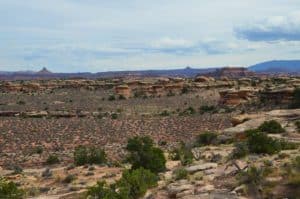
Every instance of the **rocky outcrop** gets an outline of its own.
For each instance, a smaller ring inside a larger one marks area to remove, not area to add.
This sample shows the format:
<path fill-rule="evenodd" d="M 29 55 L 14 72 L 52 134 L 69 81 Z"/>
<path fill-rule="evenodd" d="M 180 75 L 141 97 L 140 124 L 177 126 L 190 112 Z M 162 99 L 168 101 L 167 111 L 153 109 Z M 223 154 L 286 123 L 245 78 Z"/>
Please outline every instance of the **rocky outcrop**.
<path fill-rule="evenodd" d="M 128 85 L 119 85 L 121 86 L 117 86 L 115 89 L 115 93 L 118 95 L 126 97 L 124 98 L 129 98 L 131 95 L 131 90 Z"/>
<path fill-rule="evenodd" d="M 228 136 L 237 137 L 241 136 L 246 130 L 258 128 L 262 123 L 266 121 L 275 120 L 279 122 L 284 127 L 290 126 L 295 121 L 299 119 L 300 119 L 300 109 L 293 109 L 289 110 L 274 110 L 269 112 L 265 112 L 256 114 L 248 114 L 237 116 L 232 119 L 232 122 L 235 126 L 224 130 L 224 133 L 228 135 Z M 297 131 L 295 127 L 289 129 L 290 132 L 295 132 Z"/>
<path fill-rule="evenodd" d="M 210 80 L 210 78 L 209 77 L 201 76 L 197 76 L 194 81 L 197 82 L 209 82 Z"/>
<path fill-rule="evenodd" d="M 257 95 L 258 91 L 256 89 L 252 88 L 242 88 L 238 90 L 234 89 L 230 89 L 224 90 L 219 92 L 220 96 L 220 100 L 219 103 L 223 105 L 235 106 L 238 105 L 253 101 L 257 99 Z"/>
<path fill-rule="evenodd" d="M 194 173 L 198 171 L 202 171 L 214 168 L 215 168 L 219 165 L 216 163 L 204 163 L 206 164 L 202 164 L 191 166 L 185 169 L 190 173 Z"/>

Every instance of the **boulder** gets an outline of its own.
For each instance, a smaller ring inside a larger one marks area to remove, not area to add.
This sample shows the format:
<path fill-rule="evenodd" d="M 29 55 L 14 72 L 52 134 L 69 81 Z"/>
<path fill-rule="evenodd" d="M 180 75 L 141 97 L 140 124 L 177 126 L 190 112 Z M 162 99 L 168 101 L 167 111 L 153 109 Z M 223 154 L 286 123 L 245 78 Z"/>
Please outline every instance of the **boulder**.
<path fill-rule="evenodd" d="M 215 168 L 219 165 L 216 163 L 203 163 L 205 164 L 201 164 L 188 167 L 185 169 L 190 173 L 194 173 L 200 171 L 202 171 Z"/>

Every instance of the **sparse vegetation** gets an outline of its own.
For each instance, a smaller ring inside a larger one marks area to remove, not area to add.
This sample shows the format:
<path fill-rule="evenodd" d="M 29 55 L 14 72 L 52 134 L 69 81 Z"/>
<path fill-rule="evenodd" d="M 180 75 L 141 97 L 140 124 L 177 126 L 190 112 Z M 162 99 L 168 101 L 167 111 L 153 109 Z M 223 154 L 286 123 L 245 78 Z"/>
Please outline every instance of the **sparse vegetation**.
<path fill-rule="evenodd" d="M 198 146 L 203 146 L 216 144 L 217 134 L 213 132 L 205 132 L 201 134 L 197 137 L 196 144 Z"/>
<path fill-rule="evenodd" d="M 43 152 L 43 147 L 42 146 L 38 146 L 33 149 L 33 153 L 41 155 Z"/>
<path fill-rule="evenodd" d="M 176 180 L 186 179 L 188 177 L 188 173 L 185 169 L 181 168 L 178 169 L 174 171 L 175 179 Z"/>
<path fill-rule="evenodd" d="M 68 174 L 70 175 L 68 175 L 64 178 L 62 182 L 68 184 L 70 183 L 76 179 L 76 176 L 74 175 Z"/>
<path fill-rule="evenodd" d="M 58 164 L 60 161 L 57 155 L 53 154 L 50 154 L 47 159 L 46 162 L 47 166 L 48 165 Z"/>
<path fill-rule="evenodd" d="M 110 95 L 108 98 L 109 101 L 113 101 L 116 100 L 115 96 L 114 95 Z"/>
<path fill-rule="evenodd" d="M 197 112 L 196 111 L 193 107 L 190 106 L 178 114 L 181 116 L 184 116 L 193 115 Z"/>
<path fill-rule="evenodd" d="M 82 146 L 77 146 L 79 147 L 75 148 L 74 155 L 74 161 L 77 166 L 79 166 L 87 164 L 102 164 L 106 162 L 106 155 L 103 149 L 94 147 L 95 146 L 90 147 Z"/>
<path fill-rule="evenodd" d="M 209 113 L 215 113 L 217 111 L 215 106 L 211 105 L 212 106 L 208 105 L 204 105 L 200 107 L 199 110 L 200 113 L 203 114 L 208 112 Z"/>
<path fill-rule="evenodd" d="M 163 117 L 165 117 L 170 116 L 170 112 L 167 110 L 163 110 L 159 115 Z"/>
<path fill-rule="evenodd" d="M 193 153 L 191 152 L 191 148 L 185 144 L 186 143 L 181 142 L 180 146 L 172 151 L 169 156 L 173 160 L 180 160 L 182 165 L 187 165 L 192 163 L 193 159 Z"/>

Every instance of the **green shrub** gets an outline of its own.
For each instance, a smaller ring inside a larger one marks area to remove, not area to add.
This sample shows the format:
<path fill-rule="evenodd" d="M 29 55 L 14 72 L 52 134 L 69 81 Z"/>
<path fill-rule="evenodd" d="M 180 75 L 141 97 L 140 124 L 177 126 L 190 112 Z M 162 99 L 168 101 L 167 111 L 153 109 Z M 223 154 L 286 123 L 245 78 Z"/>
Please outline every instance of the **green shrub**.
<path fill-rule="evenodd" d="M 164 110 L 158 115 L 165 117 L 170 116 L 170 115 L 169 111 L 165 110 Z"/>
<path fill-rule="evenodd" d="M 270 120 L 272 121 L 266 121 L 262 124 L 260 125 L 258 129 L 263 132 L 276 134 L 278 133 L 282 133 L 286 131 L 282 128 L 281 124 L 274 120 Z"/>
<path fill-rule="evenodd" d="M 106 162 L 106 155 L 103 149 L 94 147 L 79 146 L 75 148 L 74 155 L 74 161 L 77 166 L 79 166 L 87 164 L 102 164 Z"/>
<path fill-rule="evenodd" d="M 180 116 L 187 115 L 192 115 L 196 113 L 196 110 L 192 107 L 191 106 L 189 107 L 184 110 L 179 114 Z"/>
<path fill-rule="evenodd" d="M 79 146 L 77 147 L 76 147 L 73 156 L 74 154 L 74 161 L 75 165 L 80 166 L 86 164 L 88 161 L 88 149 L 84 146 Z"/>
<path fill-rule="evenodd" d="M 50 165 L 57 164 L 60 162 L 60 161 L 57 155 L 51 154 L 50 154 L 47 159 L 46 162 L 46 164 Z"/>
<path fill-rule="evenodd" d="M 118 118 L 118 114 L 116 113 L 112 113 L 111 115 L 111 119 L 115 120 L 116 119 Z"/>
<path fill-rule="evenodd" d="M 179 147 L 173 150 L 170 154 L 170 159 L 175 160 L 180 160 L 181 164 L 184 165 L 188 165 L 192 163 L 193 161 L 193 153 L 191 151 L 190 147 L 189 147 L 184 143 L 182 142 Z"/>
<path fill-rule="evenodd" d="M 34 148 L 33 153 L 41 155 L 43 152 L 43 147 L 42 146 L 38 146 Z"/>
<path fill-rule="evenodd" d="M 213 112 L 213 113 L 217 111 L 215 106 L 211 105 L 211 106 L 208 105 L 204 105 L 200 107 L 199 110 L 201 114 L 208 112 Z"/>
<path fill-rule="evenodd" d="M 175 180 L 187 179 L 188 175 L 188 173 L 185 169 L 181 168 L 174 171 L 175 176 Z"/>
<path fill-rule="evenodd" d="M 88 189 L 87 195 L 93 198 L 106 199 L 137 199 L 142 197 L 146 193 L 147 189 L 151 188 L 156 186 L 157 184 L 158 177 L 154 174 L 147 170 L 140 168 L 140 169 L 128 171 L 128 170 L 124 171 L 120 180 L 110 186 L 109 186 L 104 182 L 99 182 L 94 186 Z"/>
<path fill-rule="evenodd" d="M 132 169 L 137 169 L 141 167 L 142 167 L 149 170 L 154 173 L 156 173 L 161 172 L 165 170 L 165 166 L 166 160 L 165 158 L 162 150 L 158 148 L 154 147 L 152 139 L 148 137 L 135 137 L 130 139 L 129 138 L 126 148 L 129 152 L 128 160 L 132 165 Z"/>
<path fill-rule="evenodd" d="M 268 137 L 265 133 L 261 132 L 258 130 L 250 130 L 246 131 L 247 138 L 247 142 L 249 149 L 250 152 L 253 153 L 262 154 L 260 153 L 270 154 L 274 154 L 280 152 L 281 148 L 281 145 L 279 141 L 275 139 Z"/>
<path fill-rule="evenodd" d="M 119 95 L 119 100 L 126 100 L 126 97 L 123 95 Z"/>
<path fill-rule="evenodd" d="M 217 134 L 213 132 L 205 132 L 201 134 L 197 137 L 196 144 L 198 146 L 203 146 L 215 144 L 217 141 Z"/>
<path fill-rule="evenodd" d="M 113 101 L 116 100 L 115 96 L 114 95 L 110 95 L 108 98 L 109 101 Z"/>
<path fill-rule="evenodd" d="M 68 184 L 70 183 L 76 179 L 76 176 L 74 175 L 68 174 L 70 175 L 68 175 L 64 178 L 62 182 Z"/>
<path fill-rule="evenodd" d="M 300 106 L 300 88 L 296 88 L 294 92 L 294 98 L 292 104 L 291 103 L 291 108 L 299 108 Z"/>
<path fill-rule="evenodd" d="M 106 162 L 106 155 L 104 150 L 100 148 L 92 147 L 90 147 L 89 150 L 88 159 L 88 163 L 91 164 L 102 164 Z"/>
<path fill-rule="evenodd" d="M 0 198 L 3 199 L 22 199 L 24 195 L 24 191 L 23 190 L 18 188 L 16 184 L 14 182 L 10 182 L 5 179 L 0 177 Z"/>
<path fill-rule="evenodd" d="M 296 127 L 299 132 L 300 130 L 300 121 L 299 120 L 295 122 Z"/>
<path fill-rule="evenodd" d="M 235 147 L 231 155 L 233 159 L 237 159 L 242 158 L 249 154 L 249 150 L 247 142 L 237 142 L 239 143 L 235 143 Z"/>

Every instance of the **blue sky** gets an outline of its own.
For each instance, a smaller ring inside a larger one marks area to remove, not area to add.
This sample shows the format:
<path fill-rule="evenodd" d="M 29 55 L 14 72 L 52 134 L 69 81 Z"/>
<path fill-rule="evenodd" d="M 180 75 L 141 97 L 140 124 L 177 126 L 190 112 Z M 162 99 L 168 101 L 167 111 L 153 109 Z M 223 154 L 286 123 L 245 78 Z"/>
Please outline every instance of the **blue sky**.
<path fill-rule="evenodd" d="M 93 72 L 115 70 L 131 70 L 177 68 L 182 68 L 188 66 L 200 67 L 215 66 L 247 66 L 263 61 L 277 59 L 300 59 L 300 0 L 184 0 L 87 0 L 0 0 L 0 70 L 38 70 L 42 67 L 46 67 L 53 71 L 60 72 L 79 72 L 88 71 Z"/>

